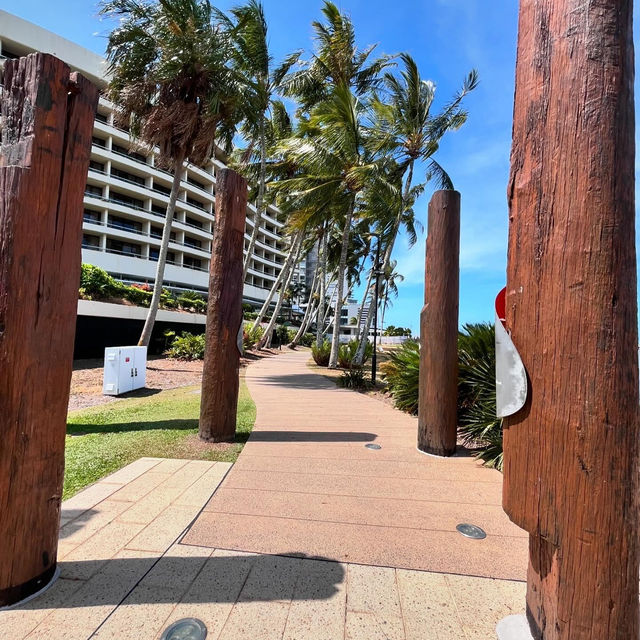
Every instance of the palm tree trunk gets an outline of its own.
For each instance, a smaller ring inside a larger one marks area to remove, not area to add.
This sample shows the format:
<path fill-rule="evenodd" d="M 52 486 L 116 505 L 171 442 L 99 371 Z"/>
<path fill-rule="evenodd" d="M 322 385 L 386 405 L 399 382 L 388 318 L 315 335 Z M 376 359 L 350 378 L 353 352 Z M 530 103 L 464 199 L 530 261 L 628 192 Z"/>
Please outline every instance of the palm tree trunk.
<path fill-rule="evenodd" d="M 383 261 L 380 270 L 386 274 L 388 270 L 391 260 L 393 248 L 398 235 L 402 218 L 408 203 L 413 175 L 414 165 L 414 161 L 410 161 L 408 168 L 408 172 L 403 191 L 401 209 L 395 221 L 386 247 L 383 256 Z M 371 326 L 373 314 L 369 313 L 364 327 L 360 337 L 360 342 L 355 356 L 353 360 L 354 364 L 361 366 L 363 363 L 366 351 L 366 346 Z M 378 292 L 378 299 L 380 300 L 384 292 L 385 280 L 381 279 L 379 283 Z"/>
<path fill-rule="evenodd" d="M 266 151 L 265 128 L 265 117 L 263 113 L 260 125 L 260 172 L 258 189 L 258 193 L 255 206 L 256 208 L 256 213 L 254 221 L 254 225 L 246 255 L 243 267 L 243 283 L 246 279 L 249 267 L 251 262 L 263 216 L 263 207 L 266 178 Z"/>
<path fill-rule="evenodd" d="M 268 311 L 270 305 L 275 295 L 288 273 L 293 257 L 293 250 L 298 238 L 302 232 L 297 232 L 299 233 L 292 237 L 288 255 L 278 276 L 274 282 L 265 301 L 256 318 L 251 330 L 255 330 L 261 323 Z"/>
<path fill-rule="evenodd" d="M 365 288 L 361 303 L 358 310 L 357 321 L 356 325 L 357 327 L 357 338 L 360 342 L 362 336 L 361 329 L 362 318 L 364 307 L 370 291 L 371 287 L 371 282 L 373 277 L 374 271 L 373 266 L 370 271 L 367 279 L 367 283 Z"/>
<path fill-rule="evenodd" d="M 294 272 L 294 268 L 302 247 L 303 236 L 301 232 L 297 238 L 291 253 L 294 258 L 292 263 L 289 268 L 281 288 L 275 308 L 264 334 L 257 345 L 257 349 L 261 349 L 270 346 L 272 335 L 277 322 L 277 318 L 284 299 L 284 295 L 290 284 Z"/>
<path fill-rule="evenodd" d="M 320 276 L 320 296 L 318 306 L 318 314 L 316 324 L 316 343 L 319 349 L 324 341 L 323 327 L 325 319 L 326 277 L 327 257 L 326 236 L 327 230 L 325 225 L 320 240 L 319 262 Z"/>
<path fill-rule="evenodd" d="M 338 272 L 336 303 L 335 317 L 334 322 L 330 357 L 328 367 L 334 370 L 337 366 L 340 330 L 340 314 L 342 305 L 344 288 L 344 281 L 346 272 L 347 260 L 351 227 L 355 205 L 355 195 L 354 195 L 347 214 L 343 230 L 341 251 Z"/>
<path fill-rule="evenodd" d="M 290 346 L 295 349 L 304 334 L 307 327 L 310 321 L 315 304 L 313 300 L 318 284 L 318 270 L 316 269 L 310 290 L 306 309 L 300 327 L 293 340 Z"/>
<path fill-rule="evenodd" d="M 175 159 L 175 165 L 173 181 L 165 216 L 165 220 L 157 264 L 153 293 L 147 317 L 137 346 L 148 346 L 150 341 L 158 310 L 162 292 L 162 288 L 167 255 L 176 203 L 179 190 L 183 166 L 184 154 Z"/>

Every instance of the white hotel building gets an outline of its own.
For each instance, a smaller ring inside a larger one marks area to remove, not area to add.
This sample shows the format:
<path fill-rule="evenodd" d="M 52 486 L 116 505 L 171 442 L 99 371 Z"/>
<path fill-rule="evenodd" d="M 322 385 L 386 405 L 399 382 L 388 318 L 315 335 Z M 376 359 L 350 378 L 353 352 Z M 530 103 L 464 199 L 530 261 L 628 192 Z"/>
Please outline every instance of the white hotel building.
<path fill-rule="evenodd" d="M 153 151 L 131 151 L 129 133 L 113 125 L 114 106 L 101 96 L 94 126 L 92 150 L 84 201 L 82 261 L 104 269 L 117 278 L 128 283 L 153 283 L 172 175 L 157 167 Z M 225 165 L 218 159 L 213 157 L 203 168 L 185 164 L 182 169 L 182 180 L 173 227 L 165 276 L 165 286 L 178 290 L 183 289 L 207 292 L 208 276 L 214 219 L 215 171 Z M 38 51 L 50 53 L 63 60 L 101 88 L 105 88 L 105 62 L 100 56 L 31 23 L 0 10 L 0 61 Z M 277 209 L 270 206 L 265 214 L 244 288 L 244 301 L 257 305 L 262 303 L 282 267 L 286 246 L 282 236 L 283 220 Z M 251 204 L 247 206 L 245 251 L 254 226 L 255 208 Z M 298 280 L 306 280 L 303 262 L 298 269 Z M 132 318 L 131 311 L 123 307 L 123 317 Z M 111 309 L 109 315 L 116 318 L 119 312 Z M 95 310 L 86 309 L 89 315 L 97 314 Z M 80 304 L 79 314 L 84 313 Z"/>

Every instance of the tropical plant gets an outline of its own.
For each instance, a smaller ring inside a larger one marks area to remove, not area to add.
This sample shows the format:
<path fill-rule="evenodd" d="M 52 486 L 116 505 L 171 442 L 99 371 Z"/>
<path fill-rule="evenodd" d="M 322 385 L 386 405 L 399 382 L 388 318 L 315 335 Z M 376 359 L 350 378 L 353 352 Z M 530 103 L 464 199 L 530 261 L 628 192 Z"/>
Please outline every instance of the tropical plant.
<path fill-rule="evenodd" d="M 378 209 L 378 216 L 384 221 L 381 225 L 384 248 L 380 269 L 385 276 L 391 273 L 391 257 L 401 225 L 407 226 L 410 239 L 415 239 L 412 208 L 416 197 L 424 190 L 424 182 L 412 186 L 416 162 L 426 163 L 426 180 L 435 179 L 439 188 L 453 189 L 453 183 L 446 170 L 434 159 L 442 138 L 449 131 L 458 129 L 466 122 L 467 114 L 462 105 L 465 96 L 478 85 L 478 74 L 473 69 L 465 79 L 461 89 L 440 113 L 433 115 L 431 110 L 435 94 L 435 84 L 422 78 L 415 60 L 407 53 L 401 54 L 402 70 L 399 77 L 389 72 L 385 73 L 383 92 L 372 100 L 374 115 L 372 126 L 377 134 L 369 139 L 375 145 L 375 151 L 389 157 L 394 166 L 390 171 L 398 182 L 398 188 L 391 196 L 385 191 L 379 193 L 373 192 L 369 202 L 370 208 Z M 361 336 L 361 350 L 369 332 L 373 313 L 369 314 Z M 378 282 L 378 299 L 385 299 L 386 277 Z"/>
<path fill-rule="evenodd" d="M 260 326 L 256 327 L 252 327 L 246 326 L 243 332 L 243 346 L 245 350 L 248 350 L 254 348 L 256 344 L 260 339 L 264 332 L 263 328 Z"/>
<path fill-rule="evenodd" d="M 324 367 L 328 366 L 331 350 L 331 344 L 329 340 L 325 340 L 319 347 L 315 342 L 312 346 L 312 357 L 314 361 L 318 366 L 322 366 Z"/>
<path fill-rule="evenodd" d="M 157 163 L 173 170 L 173 179 L 158 258 L 153 295 L 139 344 L 148 345 L 161 299 L 167 253 L 184 160 L 199 165 L 210 159 L 216 139 L 221 139 L 230 147 L 238 114 L 237 108 L 239 92 L 237 79 L 229 64 L 232 55 L 231 40 L 227 30 L 214 20 L 214 11 L 208 0 L 164 0 L 153 2 L 142 0 L 105 0 L 100 11 L 119 23 L 108 37 L 106 53 L 110 80 L 107 95 L 117 106 L 116 121 L 129 129 L 132 138 L 147 146 L 156 148 Z"/>
<path fill-rule="evenodd" d="M 81 296 L 88 299 L 101 299 L 113 297 L 122 294 L 123 284 L 111 276 L 104 270 L 94 265 L 83 263 L 81 266 L 80 289 Z"/>
<path fill-rule="evenodd" d="M 418 341 L 408 340 L 402 344 L 400 348 L 390 353 L 389 360 L 380 365 L 381 374 L 388 386 L 388 390 L 398 408 L 409 413 L 416 415 L 418 411 L 419 377 L 419 364 L 420 358 Z"/>
<path fill-rule="evenodd" d="M 262 222 L 265 195 L 267 150 L 269 142 L 268 131 L 268 113 L 273 105 L 274 95 L 282 91 L 282 80 L 299 58 L 300 52 L 290 54 L 279 66 L 273 67 L 273 58 L 269 51 L 268 34 L 268 26 L 265 18 L 263 4 L 258 0 L 249 0 L 246 4 L 231 9 L 231 19 L 219 14 L 227 23 L 234 43 L 233 52 L 234 69 L 241 75 L 243 87 L 241 107 L 244 116 L 242 128 L 243 135 L 249 142 L 249 149 L 243 154 L 245 158 L 253 156 L 252 152 L 257 146 L 259 159 L 258 190 L 255 204 L 256 210 L 253 228 L 243 267 L 243 282 L 246 278 Z"/>
<path fill-rule="evenodd" d="M 361 364 L 354 363 L 354 359 L 359 346 L 359 342 L 356 338 L 347 343 L 339 345 L 338 364 L 340 368 L 347 369 L 360 369 L 365 362 L 370 358 L 373 352 L 373 344 L 367 340 L 367 347 L 365 354 L 364 362 Z"/>
<path fill-rule="evenodd" d="M 495 329 L 490 323 L 464 324 L 458 340 L 459 368 L 458 415 L 459 431 L 465 443 L 474 446 L 480 445 L 478 456 L 488 466 L 502 469 L 503 458 L 502 441 L 502 420 L 496 416 L 495 351 Z"/>
<path fill-rule="evenodd" d="M 195 335 L 188 332 L 184 332 L 179 336 L 173 338 L 169 347 L 165 353 L 170 358 L 189 361 L 194 360 L 201 360 L 204 358 L 205 344 L 205 334 Z"/>
<path fill-rule="evenodd" d="M 371 380 L 366 375 L 363 369 L 349 369 L 344 371 L 340 377 L 337 380 L 338 385 L 344 388 L 349 388 L 357 390 L 371 389 L 372 385 Z"/>

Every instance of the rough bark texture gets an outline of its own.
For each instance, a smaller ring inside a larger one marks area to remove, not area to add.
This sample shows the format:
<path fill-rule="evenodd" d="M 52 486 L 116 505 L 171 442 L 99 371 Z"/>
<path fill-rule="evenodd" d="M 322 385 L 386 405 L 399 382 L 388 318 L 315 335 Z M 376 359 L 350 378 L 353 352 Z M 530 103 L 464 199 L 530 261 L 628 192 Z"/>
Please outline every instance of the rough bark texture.
<path fill-rule="evenodd" d="M 456 191 L 442 190 L 434 193 L 429 205 L 425 268 L 425 304 L 421 312 L 421 336 L 418 434 L 418 449 L 424 452 L 442 456 L 452 455 L 456 451 L 458 362 L 457 349 L 459 291 L 460 194 Z"/>
<path fill-rule="evenodd" d="M 527 602 L 528 616 L 534 637 L 550 640 L 638 639 L 638 353 L 634 211 L 634 142 L 632 0 L 603 1 L 521 0 L 509 201 L 510 213 L 506 324 L 530 377 L 530 397 L 522 411 L 505 420 L 504 509 L 513 521 L 531 534 Z"/>
<path fill-rule="evenodd" d="M 247 182 L 231 169 L 218 170 L 216 180 L 215 217 L 216 225 L 212 249 L 207 317 L 205 357 L 204 361 L 199 432 L 201 438 L 210 442 L 233 441 L 235 437 L 239 380 L 239 365 L 240 353 L 237 342 L 242 321 L 243 265 L 243 249 L 247 194 Z"/>
<path fill-rule="evenodd" d="M 3 123 L 0 157 L 0 537 L 0 606 L 17 602 L 43 587 L 55 572 L 63 477 L 66 419 L 71 375 L 80 265 L 83 202 L 98 89 L 51 55 L 33 54 L 29 57 L 5 61 L 2 106 Z"/>

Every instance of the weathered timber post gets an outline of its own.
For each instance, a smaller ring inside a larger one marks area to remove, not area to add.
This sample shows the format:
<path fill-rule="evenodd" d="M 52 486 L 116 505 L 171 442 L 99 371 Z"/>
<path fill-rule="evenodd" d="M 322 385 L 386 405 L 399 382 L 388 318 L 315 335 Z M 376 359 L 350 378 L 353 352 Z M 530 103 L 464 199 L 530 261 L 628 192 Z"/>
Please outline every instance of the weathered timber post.
<path fill-rule="evenodd" d="M 418 430 L 418 447 L 422 452 L 443 456 L 450 456 L 456 451 L 458 362 L 457 348 L 459 293 L 460 193 L 452 190 L 441 190 L 434 193 L 428 206 L 428 233 L 426 247 L 425 274 L 425 304 L 421 312 L 419 409 Z"/>
<path fill-rule="evenodd" d="M 40 53 L 5 62 L 0 151 L 0 543 L 0 606 L 12 604 L 43 588 L 55 573 L 63 478 L 66 420 L 72 364 L 81 258 L 82 203 L 88 168 L 94 117 L 98 97 L 97 88 L 53 56 Z"/>
<path fill-rule="evenodd" d="M 243 252 L 247 197 L 247 181 L 232 170 L 224 169 L 216 173 L 215 228 L 211 259 L 206 334 L 206 344 L 203 374 L 199 433 L 201 438 L 210 442 L 233 441 L 235 437 L 239 380 L 239 366 L 240 352 L 237 342 L 242 321 L 243 267 Z"/>
<path fill-rule="evenodd" d="M 513 521 L 531 534 L 526 615 L 534 638 L 548 640 L 637 640 L 639 636 L 638 572 L 638 352 L 634 210 L 634 140 L 632 0 L 573 2 L 562 0 L 521 0 L 510 182 L 508 192 L 510 215 L 505 322 L 528 373 L 530 392 L 525 408 L 504 421 L 504 509 Z"/>

